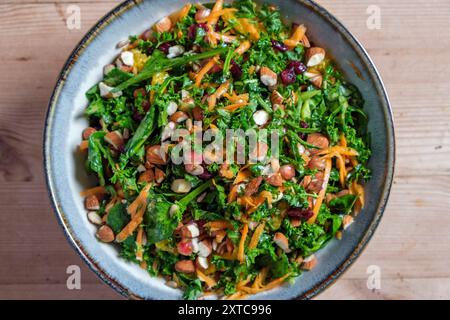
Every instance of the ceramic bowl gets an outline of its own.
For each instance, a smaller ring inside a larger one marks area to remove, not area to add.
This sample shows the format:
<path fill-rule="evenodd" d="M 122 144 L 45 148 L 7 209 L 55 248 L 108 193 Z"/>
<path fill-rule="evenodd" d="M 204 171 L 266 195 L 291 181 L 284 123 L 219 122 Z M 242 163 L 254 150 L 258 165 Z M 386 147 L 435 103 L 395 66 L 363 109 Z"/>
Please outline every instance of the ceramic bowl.
<path fill-rule="evenodd" d="M 115 45 L 132 34 L 139 34 L 163 17 L 179 9 L 189 1 L 183 0 L 160 0 L 134 1 L 128 0 L 112 10 L 93 27 L 75 48 L 62 70 L 50 101 L 45 126 L 44 151 L 45 171 L 50 197 L 59 221 L 71 243 L 82 258 L 99 277 L 124 296 L 145 299 L 181 299 L 181 291 L 166 286 L 162 279 L 152 277 L 138 266 L 125 261 L 118 256 L 117 248 L 109 244 L 100 243 L 95 237 L 96 228 L 88 222 L 80 191 L 95 185 L 84 171 L 84 160 L 76 152 L 82 130 L 88 124 L 82 113 L 87 104 L 85 92 L 101 79 L 103 66 L 111 62 L 118 53 Z M 393 175 L 394 159 L 394 132 L 392 115 L 387 95 L 380 77 L 373 63 L 360 43 L 333 15 L 312 1 L 304 0 L 271 0 L 267 2 L 278 5 L 287 20 L 306 24 L 311 39 L 318 45 L 323 47 L 333 56 L 348 80 L 358 87 L 366 102 L 364 108 L 369 118 L 368 128 L 373 152 L 369 165 L 374 176 L 365 186 L 367 204 L 340 241 L 334 240 L 316 255 L 320 264 L 313 270 L 305 273 L 293 282 L 270 291 L 251 296 L 252 299 L 304 299 L 313 297 L 334 282 L 357 258 L 372 236 L 382 216 L 388 197 Z"/>

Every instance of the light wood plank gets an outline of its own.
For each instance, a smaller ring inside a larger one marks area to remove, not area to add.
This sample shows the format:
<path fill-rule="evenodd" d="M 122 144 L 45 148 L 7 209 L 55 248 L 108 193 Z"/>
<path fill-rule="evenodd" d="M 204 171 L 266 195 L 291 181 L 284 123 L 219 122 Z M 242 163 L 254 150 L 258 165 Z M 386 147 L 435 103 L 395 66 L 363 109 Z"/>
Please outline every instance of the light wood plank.
<path fill-rule="evenodd" d="M 396 123 L 397 145 L 397 161 L 396 176 L 389 204 L 381 225 L 365 251 L 348 272 L 319 298 L 346 299 L 450 298 L 450 233 L 450 103 L 448 98 L 450 63 L 450 38 L 440 33 L 450 29 L 450 2 L 442 0 L 417 1 L 413 4 L 406 0 L 394 1 L 351 0 L 343 2 L 322 0 L 322 4 L 338 17 L 363 43 L 379 68 L 391 98 Z M 42 130 L 47 104 L 57 76 L 65 60 L 75 45 L 96 21 L 121 1 L 89 1 L 5 0 L 0 5 L 0 75 L 0 176 L 0 298 L 120 298 L 85 266 L 67 242 L 52 212 L 45 188 L 42 173 Z M 65 288 L 66 266 L 77 263 L 82 269 L 82 291 L 70 291 Z M 82 12 L 82 29 L 69 31 L 65 26 L 66 7 L 73 3 L 80 5 Z M 366 288 L 367 268 L 371 265 L 379 265 L 382 273 L 382 289 L 373 293 Z M 366 8 L 373 4 L 381 7 L 382 30 L 369 30 L 366 26 Z"/>

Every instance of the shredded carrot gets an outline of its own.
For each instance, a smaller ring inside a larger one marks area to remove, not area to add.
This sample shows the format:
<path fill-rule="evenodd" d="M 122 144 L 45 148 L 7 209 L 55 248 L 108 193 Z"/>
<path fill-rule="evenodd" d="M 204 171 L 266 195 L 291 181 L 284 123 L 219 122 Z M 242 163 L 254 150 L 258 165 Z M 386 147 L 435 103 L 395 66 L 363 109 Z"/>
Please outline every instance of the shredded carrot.
<path fill-rule="evenodd" d="M 235 185 L 240 183 L 249 179 L 251 175 L 251 172 L 248 170 L 243 170 L 241 169 L 238 173 L 233 183 Z"/>
<path fill-rule="evenodd" d="M 231 188 L 227 198 L 227 202 L 230 203 L 236 201 L 238 195 L 238 191 L 237 193 L 239 186 L 237 185 L 233 185 Z"/>
<path fill-rule="evenodd" d="M 212 288 L 212 287 L 216 286 L 217 282 L 213 279 L 210 277 L 206 275 L 197 268 L 196 271 L 198 277 L 201 281 L 206 283 L 208 286 L 208 287 Z"/>
<path fill-rule="evenodd" d="M 240 108 L 244 106 L 246 106 L 250 103 L 246 102 L 240 102 L 242 103 L 237 103 L 226 106 L 222 108 L 222 109 L 226 110 L 230 112 L 233 112 Z"/>
<path fill-rule="evenodd" d="M 249 224 L 245 223 L 242 230 L 242 233 L 238 249 L 238 252 L 237 257 L 241 264 L 244 263 L 245 259 L 245 255 L 244 251 L 245 243 L 247 237 L 248 231 L 248 225 Z"/>
<path fill-rule="evenodd" d="M 238 95 L 234 92 L 231 95 L 227 92 L 223 94 L 223 96 L 233 103 L 237 103 L 248 102 L 249 98 L 249 94 L 247 93 L 242 94 Z"/>
<path fill-rule="evenodd" d="M 324 181 L 321 189 L 314 205 L 313 211 L 314 215 L 307 221 L 310 225 L 314 223 L 316 219 L 323 201 L 326 191 L 331 171 L 332 163 L 331 159 L 326 159 L 326 164 L 324 174 Z"/>
<path fill-rule="evenodd" d="M 303 38 L 306 32 L 306 27 L 303 25 L 299 25 L 294 31 L 290 38 L 285 40 L 284 43 L 287 46 L 292 49 L 293 48 L 297 46 L 300 41 L 302 41 Z"/>
<path fill-rule="evenodd" d="M 261 222 L 255 230 L 250 241 L 249 245 L 249 249 L 252 249 L 256 248 L 259 242 L 259 240 L 264 230 L 265 224 Z"/>
<path fill-rule="evenodd" d="M 340 136 L 340 146 L 345 147 L 343 148 L 347 148 L 347 143 L 346 138 L 343 132 Z"/>
<path fill-rule="evenodd" d="M 89 144 L 88 140 L 84 140 L 80 143 L 79 148 L 79 150 L 83 152 L 84 151 L 88 150 L 88 146 Z"/>
<path fill-rule="evenodd" d="M 105 222 L 107 221 L 110 210 L 114 207 L 118 200 L 118 198 L 119 197 L 115 196 L 113 197 L 112 197 L 110 201 L 109 201 L 105 207 L 105 213 L 102 218 L 102 221 Z"/>
<path fill-rule="evenodd" d="M 195 79 L 195 84 L 198 88 L 203 78 L 214 66 L 218 61 L 219 57 L 220 56 L 215 56 L 206 63 L 200 71 L 196 74 Z"/>
<path fill-rule="evenodd" d="M 231 223 L 225 220 L 217 220 L 208 222 L 203 226 L 208 227 L 212 230 L 210 231 L 215 231 L 227 229 L 232 229 L 232 227 Z"/>
<path fill-rule="evenodd" d="M 222 34 L 211 30 L 208 32 L 209 38 L 209 39 L 213 39 L 222 41 L 226 43 L 231 43 L 235 41 L 237 37 L 229 34 Z"/>
<path fill-rule="evenodd" d="M 243 196 L 238 198 L 238 203 L 242 206 L 248 207 L 252 208 L 256 206 L 256 205 L 253 201 L 254 199 L 252 197 L 248 196 Z"/>
<path fill-rule="evenodd" d="M 357 156 L 360 154 L 355 150 L 353 149 L 348 147 L 338 146 L 331 146 L 333 147 L 329 147 L 322 150 L 317 154 L 321 155 L 326 156 L 329 154 L 335 153 L 339 153 L 340 155 L 352 157 Z"/>
<path fill-rule="evenodd" d="M 187 16 L 192 6 L 192 4 L 188 3 L 179 11 L 169 16 L 170 19 L 173 25 L 180 21 Z"/>
<path fill-rule="evenodd" d="M 80 195 L 83 197 L 87 197 L 92 195 L 96 195 L 97 196 L 106 194 L 107 192 L 105 188 L 106 187 L 101 186 L 97 186 L 97 187 L 92 188 L 84 190 L 85 191 L 80 192 Z"/>
<path fill-rule="evenodd" d="M 229 25 L 233 25 L 233 27 L 238 33 L 243 34 L 248 34 L 250 40 L 255 41 L 259 40 L 260 36 L 259 30 L 255 21 L 247 18 L 236 18 L 233 11 L 229 11 L 222 14 L 222 19 Z"/>
<path fill-rule="evenodd" d="M 242 42 L 234 52 L 240 55 L 241 55 L 247 51 L 250 47 L 251 45 L 249 41 L 247 40 L 246 40 Z"/>
<path fill-rule="evenodd" d="M 239 289 L 245 293 L 254 294 L 272 289 L 280 285 L 284 282 L 286 278 L 290 276 L 289 272 L 288 274 L 287 274 L 268 283 L 268 284 L 263 286 L 259 288 L 254 288 L 246 286 L 241 286 Z"/>
<path fill-rule="evenodd" d="M 267 276 L 268 272 L 268 267 L 264 267 L 258 274 L 255 279 L 252 285 L 252 288 L 256 288 L 259 289 L 263 287 L 263 284 Z"/>
<path fill-rule="evenodd" d="M 136 229 L 141 224 L 143 220 L 143 216 L 145 212 L 146 207 L 140 207 L 135 215 L 132 219 L 116 237 L 116 242 L 121 242 L 125 240 L 130 236 L 131 236 Z"/>
<path fill-rule="evenodd" d="M 354 180 L 351 184 L 349 189 L 350 193 L 350 194 L 357 195 L 358 197 L 357 202 L 355 208 L 355 214 L 358 214 L 360 210 L 364 207 L 365 203 L 365 201 L 364 196 L 365 198 L 364 188 L 359 184 L 355 181 Z"/>
<path fill-rule="evenodd" d="M 143 259 L 143 250 L 142 246 L 143 240 L 143 228 L 141 227 L 139 227 L 136 239 L 137 250 L 136 253 L 136 258 L 138 261 L 142 261 Z"/>
<path fill-rule="evenodd" d="M 220 16 L 220 15 L 217 14 L 222 11 L 224 1 L 222 0 L 217 0 L 214 5 L 208 17 L 207 18 L 211 17 L 211 18 L 207 20 L 208 24 L 216 24 Z"/>
<path fill-rule="evenodd" d="M 212 111 L 216 105 L 218 99 L 220 99 L 227 91 L 229 87 L 230 83 L 227 81 L 219 86 L 216 90 L 208 99 L 208 103 L 209 111 Z"/>
<path fill-rule="evenodd" d="M 132 218 L 140 207 L 145 206 L 146 206 L 148 193 L 151 187 L 151 184 L 147 184 L 141 191 L 136 199 L 128 206 L 127 210 L 129 214 L 130 214 Z"/>

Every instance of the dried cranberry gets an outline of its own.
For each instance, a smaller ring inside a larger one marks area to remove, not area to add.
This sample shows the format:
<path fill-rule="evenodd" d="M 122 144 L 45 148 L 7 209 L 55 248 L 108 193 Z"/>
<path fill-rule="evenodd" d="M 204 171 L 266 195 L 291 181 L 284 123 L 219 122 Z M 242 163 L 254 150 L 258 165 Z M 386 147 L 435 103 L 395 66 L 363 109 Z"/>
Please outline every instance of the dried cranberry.
<path fill-rule="evenodd" d="M 168 54 L 169 50 L 169 49 L 171 46 L 172 45 L 168 42 L 164 42 L 166 43 L 163 43 L 157 48 L 161 51 L 166 54 Z"/>
<path fill-rule="evenodd" d="M 133 120 L 135 120 L 137 122 L 141 122 L 143 120 L 144 116 L 141 114 L 136 110 L 135 110 L 132 116 Z"/>
<path fill-rule="evenodd" d="M 301 128 L 307 128 L 309 127 L 308 123 L 304 122 L 306 121 L 301 120 L 300 123 Z M 307 139 L 307 135 L 306 133 L 303 133 L 299 134 L 299 136 L 302 140 L 306 140 Z"/>
<path fill-rule="evenodd" d="M 305 65 L 301 62 L 296 60 L 294 60 L 289 63 L 287 68 L 292 69 L 293 69 L 296 74 L 300 74 L 304 73 L 307 69 Z"/>
<path fill-rule="evenodd" d="M 235 80 L 239 80 L 242 76 L 242 72 L 243 74 L 241 67 L 233 60 L 232 59 L 231 64 L 230 71 L 232 75 Z"/>
<path fill-rule="evenodd" d="M 284 44 L 279 42 L 275 40 L 271 40 L 272 46 L 275 49 L 281 52 L 286 52 L 288 49 Z"/>
<path fill-rule="evenodd" d="M 205 23 L 199 23 L 197 26 L 202 29 L 206 32 L 210 31 L 209 30 L 208 25 Z"/>
<path fill-rule="evenodd" d="M 135 98 L 136 98 L 140 95 L 141 97 L 145 97 L 146 95 L 146 90 L 143 88 L 139 88 L 135 90 L 134 89 L 133 96 Z"/>
<path fill-rule="evenodd" d="M 306 220 L 310 219 L 314 214 L 314 212 L 310 209 L 292 208 L 291 208 L 287 211 L 287 215 L 290 217 L 299 219 Z"/>
<path fill-rule="evenodd" d="M 293 69 L 288 68 L 281 72 L 281 79 L 284 85 L 286 85 L 294 83 L 296 79 L 296 75 Z"/>
<path fill-rule="evenodd" d="M 209 172 L 205 166 L 203 164 L 204 170 L 204 172 L 202 174 L 198 175 L 198 179 L 199 178 L 203 180 L 208 180 L 212 178 L 213 176 L 213 174 Z"/>
<path fill-rule="evenodd" d="M 196 24 L 192 24 L 192 25 L 188 27 L 187 31 L 187 35 L 190 40 L 195 40 L 197 32 L 197 26 Z"/>
<path fill-rule="evenodd" d="M 153 51 L 154 51 L 154 47 L 151 46 L 147 48 L 146 51 L 147 55 L 150 55 L 148 56 L 152 55 Z"/>
<path fill-rule="evenodd" d="M 149 101 L 147 100 L 142 101 L 142 105 L 141 103 L 143 109 L 145 112 L 149 111 L 150 107 L 151 106 Z"/>
<path fill-rule="evenodd" d="M 300 126 L 303 128 L 308 128 L 309 126 L 310 125 L 306 122 L 302 120 L 300 122 Z"/>
<path fill-rule="evenodd" d="M 222 67 L 220 65 L 216 64 L 208 71 L 208 74 L 212 74 L 217 73 L 221 71 L 222 71 Z"/>

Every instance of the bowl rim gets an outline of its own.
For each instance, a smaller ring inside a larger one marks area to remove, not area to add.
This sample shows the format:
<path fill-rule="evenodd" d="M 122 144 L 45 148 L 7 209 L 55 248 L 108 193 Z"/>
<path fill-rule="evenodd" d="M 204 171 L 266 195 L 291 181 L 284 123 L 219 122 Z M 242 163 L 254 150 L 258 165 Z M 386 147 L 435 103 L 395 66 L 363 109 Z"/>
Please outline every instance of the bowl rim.
<path fill-rule="evenodd" d="M 374 216 L 368 227 L 364 232 L 361 239 L 345 260 L 331 273 L 322 281 L 303 294 L 293 299 L 310 299 L 316 296 L 335 283 L 338 278 L 353 264 L 366 247 L 378 226 L 385 210 L 392 185 L 394 174 L 396 151 L 394 125 L 394 119 L 390 101 L 385 86 L 375 65 L 366 50 L 360 42 L 337 18 L 326 9 L 312 0 L 295 0 L 295 1 L 313 11 L 326 20 L 341 33 L 367 68 L 370 76 L 377 87 L 384 113 L 384 117 L 387 133 L 387 155 L 386 174 L 384 178 L 380 200 L 376 208 Z M 107 13 L 95 23 L 77 44 L 62 67 L 49 101 L 45 118 L 43 140 L 43 164 L 46 187 L 54 211 L 68 241 L 82 259 L 97 276 L 117 292 L 128 299 L 142 299 L 122 285 L 118 279 L 111 278 L 87 253 L 69 226 L 61 207 L 58 203 L 54 186 L 52 181 L 53 177 L 50 162 L 50 146 L 53 115 L 58 101 L 59 95 L 70 72 L 78 57 L 103 28 L 123 13 L 144 1 L 153 1 L 151 0 L 125 0 Z"/>

